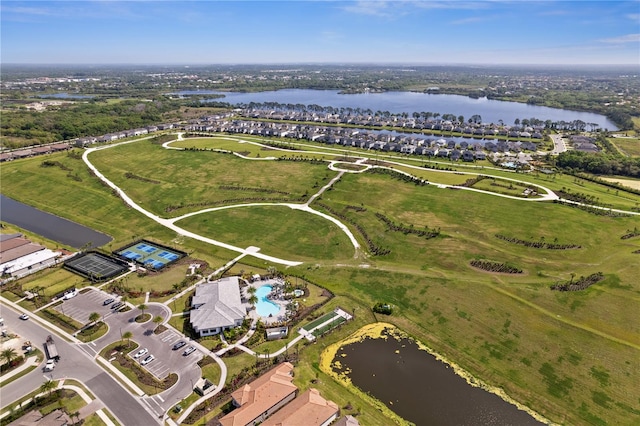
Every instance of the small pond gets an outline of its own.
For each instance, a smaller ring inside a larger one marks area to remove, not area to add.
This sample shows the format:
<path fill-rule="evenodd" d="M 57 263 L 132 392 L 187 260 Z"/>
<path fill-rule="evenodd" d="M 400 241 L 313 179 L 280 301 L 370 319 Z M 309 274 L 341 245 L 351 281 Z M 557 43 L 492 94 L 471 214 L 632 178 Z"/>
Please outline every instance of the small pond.
<path fill-rule="evenodd" d="M 466 425 L 470 426 L 483 425 L 508 425 L 530 426 L 542 424 L 526 412 L 507 402 L 498 396 L 478 387 L 471 386 L 450 367 L 419 347 L 414 341 L 404 338 L 397 340 L 392 337 L 385 339 L 366 338 L 359 342 L 344 345 L 338 351 L 333 361 L 339 361 L 339 366 L 332 367 L 337 373 L 346 372 L 354 385 L 381 401 L 401 417 L 418 425 Z"/>

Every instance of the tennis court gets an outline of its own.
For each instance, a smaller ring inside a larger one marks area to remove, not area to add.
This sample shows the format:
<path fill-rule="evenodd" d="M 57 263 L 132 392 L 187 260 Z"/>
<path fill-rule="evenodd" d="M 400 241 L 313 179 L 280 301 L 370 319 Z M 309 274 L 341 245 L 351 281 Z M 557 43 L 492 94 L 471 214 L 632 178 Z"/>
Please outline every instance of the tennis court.
<path fill-rule="evenodd" d="M 100 253 L 94 252 L 89 252 L 82 255 L 74 257 L 64 263 L 65 268 L 74 272 L 93 281 L 101 281 L 112 278 L 125 272 L 129 269 L 125 263 L 117 259 L 113 259 Z"/>
<path fill-rule="evenodd" d="M 115 251 L 121 258 L 138 263 L 148 268 L 158 270 L 186 255 L 186 253 L 144 240 L 140 240 L 130 245 Z"/>

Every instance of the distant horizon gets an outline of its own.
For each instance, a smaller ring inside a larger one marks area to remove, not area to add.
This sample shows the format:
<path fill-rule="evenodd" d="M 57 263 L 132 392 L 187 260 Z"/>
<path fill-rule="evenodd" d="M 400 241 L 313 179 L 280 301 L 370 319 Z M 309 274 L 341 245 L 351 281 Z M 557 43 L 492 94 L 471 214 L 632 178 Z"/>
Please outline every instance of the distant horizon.
<path fill-rule="evenodd" d="M 281 66 L 285 67 L 304 66 L 333 66 L 337 67 L 360 66 L 382 67 L 386 66 L 393 67 L 429 67 L 498 68 L 536 68 L 540 69 L 549 68 L 557 69 L 588 68 L 610 69 L 615 68 L 635 68 L 640 74 L 640 65 L 632 63 L 602 64 L 588 64 L 520 63 L 410 63 L 396 62 L 392 63 L 378 62 L 306 62 L 272 63 L 266 62 L 226 63 L 122 63 L 5 63 L 0 62 L 0 67 L 6 66 L 37 67 L 158 67 L 179 67 L 187 69 L 191 67 L 209 67 L 224 66 L 231 67 L 254 66 Z"/>
<path fill-rule="evenodd" d="M 197 1 L 185 2 L 152 0 L 58 1 L 3 0 L 0 4 L 0 63 L 25 64 L 94 64 L 169 65 L 329 64 L 421 64 L 516 65 L 520 64 L 569 65 L 640 65 L 640 11 L 637 0 L 589 1 L 548 0 L 544 1 L 477 0 L 465 1 L 426 0 L 240 1 Z"/>

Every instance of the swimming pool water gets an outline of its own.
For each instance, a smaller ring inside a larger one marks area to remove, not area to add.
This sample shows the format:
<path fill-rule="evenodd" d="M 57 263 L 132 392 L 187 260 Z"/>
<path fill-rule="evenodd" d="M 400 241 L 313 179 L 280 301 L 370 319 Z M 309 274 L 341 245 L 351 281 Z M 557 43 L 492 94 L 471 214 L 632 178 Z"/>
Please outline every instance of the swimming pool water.
<path fill-rule="evenodd" d="M 261 316 L 268 317 L 270 314 L 274 316 L 278 314 L 280 310 L 279 306 L 267 299 L 267 295 L 272 291 L 272 286 L 265 285 L 257 289 L 255 294 L 258 299 L 256 306 L 257 313 Z"/>

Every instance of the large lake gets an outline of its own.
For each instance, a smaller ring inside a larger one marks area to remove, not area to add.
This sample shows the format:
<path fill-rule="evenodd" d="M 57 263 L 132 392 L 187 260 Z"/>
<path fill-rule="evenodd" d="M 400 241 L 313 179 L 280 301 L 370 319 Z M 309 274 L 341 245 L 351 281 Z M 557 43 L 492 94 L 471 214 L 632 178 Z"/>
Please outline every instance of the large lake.
<path fill-rule="evenodd" d="M 108 243 L 113 239 L 109 236 L 79 224 L 40 210 L 28 205 L 19 202 L 0 194 L 0 220 L 10 223 L 51 240 L 79 249 L 91 243 L 91 247 L 96 248 Z"/>
<path fill-rule="evenodd" d="M 526 412 L 505 401 L 498 396 L 478 387 L 471 386 L 451 368 L 422 349 L 412 340 L 390 338 L 384 339 L 366 338 L 359 342 L 345 345 L 339 349 L 334 360 L 339 360 L 341 367 L 338 372 L 348 371 L 348 375 L 354 385 L 378 399 L 401 417 L 418 425 L 445 425 L 468 426 L 488 425 L 497 426 L 507 425 L 530 426 L 538 426 L 542 424 Z"/>
<path fill-rule="evenodd" d="M 597 123 L 602 129 L 617 130 L 617 126 L 603 115 L 531 105 L 523 103 L 501 101 L 484 98 L 475 99 L 459 95 L 431 94 L 412 92 L 396 92 L 349 94 L 342 94 L 334 90 L 291 89 L 250 93 L 187 90 L 174 93 L 181 96 L 215 94 L 224 94 L 224 98 L 213 99 L 210 101 L 224 101 L 233 104 L 242 104 L 270 102 L 338 107 L 349 107 L 396 113 L 430 112 L 444 114 L 462 115 L 467 119 L 476 114 L 481 116 L 484 123 L 498 123 L 500 119 L 506 124 L 513 124 L 515 119 L 525 119 L 536 118 L 541 120 L 568 121 L 581 120 L 586 123 Z"/>

